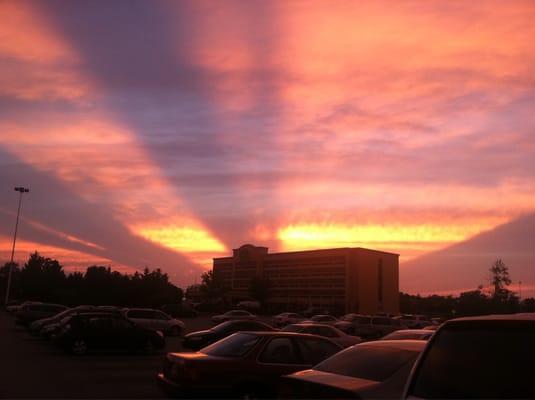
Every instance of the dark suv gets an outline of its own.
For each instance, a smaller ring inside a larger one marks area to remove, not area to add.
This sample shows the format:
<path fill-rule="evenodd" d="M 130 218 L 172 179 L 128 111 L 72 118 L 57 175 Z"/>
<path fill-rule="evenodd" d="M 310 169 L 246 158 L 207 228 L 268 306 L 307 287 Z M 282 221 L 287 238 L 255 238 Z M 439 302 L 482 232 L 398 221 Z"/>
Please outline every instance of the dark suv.
<path fill-rule="evenodd" d="M 75 354 L 80 355 L 92 350 L 113 350 L 140 351 L 151 352 L 157 349 L 162 349 L 165 345 L 165 340 L 161 332 L 141 327 L 121 316 L 108 313 L 90 313 L 86 314 L 78 314 L 74 315 L 63 322 L 59 332 L 55 339 L 56 344 L 68 351 Z"/>
<path fill-rule="evenodd" d="M 415 366 L 406 388 L 404 398 L 415 399 L 439 398 L 443 399 L 478 398 L 535 398 L 535 386 L 532 381 L 535 376 L 535 314 L 514 314 L 464 318 L 448 321 L 435 333 Z"/>

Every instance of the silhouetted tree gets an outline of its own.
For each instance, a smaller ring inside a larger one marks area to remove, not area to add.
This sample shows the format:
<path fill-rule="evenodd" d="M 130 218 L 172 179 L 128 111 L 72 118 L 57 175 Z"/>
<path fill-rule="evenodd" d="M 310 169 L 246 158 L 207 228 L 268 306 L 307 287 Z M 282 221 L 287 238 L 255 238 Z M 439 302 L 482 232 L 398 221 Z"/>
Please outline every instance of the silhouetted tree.
<path fill-rule="evenodd" d="M 213 273 L 213 269 L 205 272 L 201 276 L 201 280 L 202 282 L 200 288 L 202 293 L 206 298 L 211 299 L 218 299 L 222 297 L 226 291 L 224 284 L 221 278 L 217 275 Z"/>
<path fill-rule="evenodd" d="M 15 268 L 12 281 L 12 298 L 45 301 L 51 301 L 71 305 L 89 304 L 98 305 L 134 306 L 145 307 L 157 307 L 169 303 L 180 303 L 183 295 L 182 290 L 169 282 L 168 275 L 157 269 L 152 271 L 147 268 L 141 273 L 137 272 L 132 275 L 124 274 L 117 271 L 112 271 L 110 267 L 93 265 L 87 268 L 85 274 L 77 272 L 66 275 L 60 263 L 56 260 L 43 257 L 36 252 L 31 254 L 27 262 L 21 270 Z M 0 282 L 4 287 L 9 263 L 0 268 Z"/>
<path fill-rule="evenodd" d="M 491 283 L 494 288 L 494 292 L 493 296 L 496 299 L 508 298 L 510 294 L 506 287 L 511 284 L 511 280 L 509 274 L 509 268 L 501 259 L 497 259 L 492 265 L 489 270 L 491 275 L 490 280 Z"/>

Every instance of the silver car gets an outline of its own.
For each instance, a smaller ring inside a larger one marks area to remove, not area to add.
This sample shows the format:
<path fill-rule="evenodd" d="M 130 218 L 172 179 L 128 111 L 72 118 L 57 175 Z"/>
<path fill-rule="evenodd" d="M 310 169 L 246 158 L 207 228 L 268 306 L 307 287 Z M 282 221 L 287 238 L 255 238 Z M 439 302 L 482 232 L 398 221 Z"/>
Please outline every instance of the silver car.
<path fill-rule="evenodd" d="M 282 329 L 281 331 L 311 334 L 317 335 L 329 338 L 329 339 L 345 348 L 351 346 L 361 343 L 362 341 L 361 337 L 349 335 L 330 325 L 313 323 L 298 323 L 289 325 Z"/>
<path fill-rule="evenodd" d="M 130 308 L 123 311 L 125 317 L 140 326 L 162 332 L 168 335 L 176 336 L 180 336 L 183 332 L 185 324 L 181 321 L 173 318 L 167 314 L 159 310 L 143 308 Z"/>

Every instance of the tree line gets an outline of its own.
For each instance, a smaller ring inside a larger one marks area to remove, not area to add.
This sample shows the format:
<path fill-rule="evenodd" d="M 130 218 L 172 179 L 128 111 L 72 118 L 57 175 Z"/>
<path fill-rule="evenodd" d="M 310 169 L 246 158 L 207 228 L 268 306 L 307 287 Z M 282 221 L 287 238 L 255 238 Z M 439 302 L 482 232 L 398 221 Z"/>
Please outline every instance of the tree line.
<path fill-rule="evenodd" d="M 520 299 L 516 293 L 507 288 L 512 282 L 509 273 L 509 267 L 499 258 L 489 268 L 488 288 L 481 284 L 474 290 L 463 292 L 456 296 L 451 295 L 447 296 L 434 295 L 424 296 L 400 293 L 400 309 L 402 313 L 422 314 L 436 316 L 446 316 L 450 317 L 461 316 L 469 316 L 495 314 L 504 314 L 522 312 L 535 312 L 535 298 Z"/>
<path fill-rule="evenodd" d="M 88 267 L 84 273 L 80 272 L 66 273 L 62 265 L 57 260 L 44 257 L 37 252 L 33 252 L 29 257 L 28 261 L 21 267 L 17 264 L 13 265 L 10 299 L 30 300 L 57 303 L 72 306 L 84 304 L 141 307 L 159 307 L 164 304 L 176 304 L 182 301 L 183 293 L 181 289 L 171 283 L 167 274 L 158 269 L 152 271 L 147 268 L 142 272 L 137 272 L 130 274 L 112 271 L 110 267 L 94 265 Z M 0 269 L 0 292 L 4 300 L 10 263 L 6 263 Z"/>

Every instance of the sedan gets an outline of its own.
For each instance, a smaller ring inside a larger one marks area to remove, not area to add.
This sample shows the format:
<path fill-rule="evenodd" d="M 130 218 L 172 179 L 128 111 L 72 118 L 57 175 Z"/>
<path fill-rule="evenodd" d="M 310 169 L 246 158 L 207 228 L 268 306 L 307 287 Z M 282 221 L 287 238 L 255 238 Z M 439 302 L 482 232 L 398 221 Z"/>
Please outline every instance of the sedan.
<path fill-rule="evenodd" d="M 389 399 L 400 398 L 412 367 L 419 355 L 423 350 L 427 342 L 418 340 L 408 341 L 383 341 L 367 342 L 348 348 L 318 364 L 314 368 L 294 373 L 281 379 L 279 390 L 279 398 L 320 398 L 324 399 L 339 398 L 356 398 L 367 399 L 376 398 Z"/>
<path fill-rule="evenodd" d="M 275 331 L 276 329 L 260 321 L 238 320 L 230 321 L 224 322 L 208 330 L 198 331 L 185 335 L 182 344 L 183 347 L 195 350 L 198 350 L 230 335 L 239 331 Z"/>
<path fill-rule="evenodd" d="M 340 351 L 341 347 L 328 339 L 312 335 L 281 332 L 238 332 L 194 353 L 168 353 L 164 363 L 163 371 L 158 376 L 159 382 L 168 393 L 183 396 L 221 397 L 227 395 L 246 397 L 273 397 L 276 393 L 276 384 L 281 376 L 308 368 Z"/>
<path fill-rule="evenodd" d="M 217 324 L 228 321 L 233 320 L 254 320 L 258 318 L 255 315 L 245 310 L 232 310 L 220 315 L 216 315 L 211 318 L 213 322 Z"/>
<path fill-rule="evenodd" d="M 166 334 L 173 336 L 180 336 L 184 329 L 185 324 L 181 321 L 170 316 L 162 311 L 158 310 L 143 308 L 133 308 L 131 309 L 124 309 L 123 312 L 125 317 L 140 326 L 150 329 L 158 330 Z"/>
<path fill-rule="evenodd" d="M 279 327 L 283 327 L 287 325 L 301 322 L 306 319 L 297 313 L 285 312 L 274 316 L 272 320 L 274 325 Z"/>
<path fill-rule="evenodd" d="M 316 315 L 307 320 L 301 322 L 308 323 L 317 323 L 333 325 L 339 321 L 337 318 L 331 315 Z"/>
<path fill-rule="evenodd" d="M 292 324 L 282 329 L 282 331 L 312 334 L 326 337 L 345 348 L 354 345 L 361 343 L 362 341 L 361 337 L 349 335 L 332 326 L 323 324 L 311 323 L 301 323 L 299 324 Z"/>
<path fill-rule="evenodd" d="M 162 332 L 141 327 L 119 315 L 108 313 L 91 313 L 89 314 L 79 314 L 72 316 L 63 322 L 59 332 L 55 339 L 56 344 L 75 355 L 81 355 L 93 350 L 118 351 L 142 351 L 150 353 L 157 349 L 162 349 L 165 345 L 165 340 Z"/>

